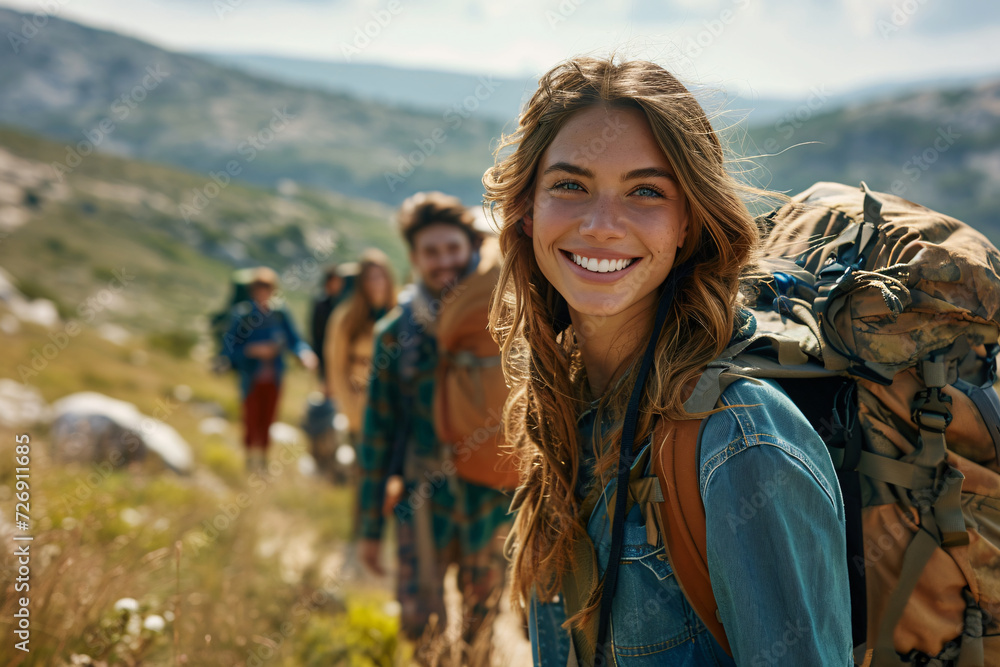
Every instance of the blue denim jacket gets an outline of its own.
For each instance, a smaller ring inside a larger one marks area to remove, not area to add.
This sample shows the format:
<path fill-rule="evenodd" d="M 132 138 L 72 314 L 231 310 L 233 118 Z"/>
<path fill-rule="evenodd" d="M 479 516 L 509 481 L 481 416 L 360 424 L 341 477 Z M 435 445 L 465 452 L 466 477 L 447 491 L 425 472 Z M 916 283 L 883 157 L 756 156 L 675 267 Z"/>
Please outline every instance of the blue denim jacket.
<path fill-rule="evenodd" d="M 617 664 L 626 667 L 649 665 L 707 665 L 840 667 L 853 666 L 843 504 L 835 472 L 825 446 L 784 392 L 770 381 L 738 380 L 727 388 L 720 400 L 733 408 L 712 415 L 705 421 L 700 442 L 700 488 L 706 512 L 708 566 L 721 619 L 734 655 L 727 656 L 684 598 L 668 562 L 659 559 L 663 546 L 648 546 L 641 508 L 634 506 L 626 518 L 624 544 L 609 632 Z M 535 666 L 564 667 L 570 654 L 570 634 L 558 626 L 567 618 L 560 597 L 551 601 L 531 600 L 528 624 Z M 602 577 L 610 549 L 610 532 L 606 502 L 599 502 L 588 521 L 588 532 L 594 544 Z M 613 479 L 604 490 L 604 498 L 609 498 L 617 483 Z"/>
<path fill-rule="evenodd" d="M 233 368 L 239 372 L 241 393 L 243 401 L 247 398 L 259 373 L 268 365 L 273 372 L 273 381 L 280 384 L 284 370 L 284 362 L 281 354 L 268 362 L 246 356 L 245 349 L 248 344 L 264 342 L 281 342 L 284 348 L 299 356 L 311 347 L 301 339 L 288 311 L 281 305 L 271 309 L 265 314 L 254 301 L 238 303 L 232 310 L 230 326 L 223 339 L 223 352 L 230 360 Z"/>

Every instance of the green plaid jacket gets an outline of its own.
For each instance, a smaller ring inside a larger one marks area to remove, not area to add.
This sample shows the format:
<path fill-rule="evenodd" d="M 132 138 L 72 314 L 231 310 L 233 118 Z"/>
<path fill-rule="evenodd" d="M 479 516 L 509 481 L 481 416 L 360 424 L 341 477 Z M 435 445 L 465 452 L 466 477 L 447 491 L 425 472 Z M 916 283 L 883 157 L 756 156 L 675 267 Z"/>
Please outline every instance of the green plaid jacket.
<path fill-rule="evenodd" d="M 394 512 L 396 520 L 406 522 L 412 519 L 414 509 L 423 503 L 430 503 L 436 548 L 442 549 L 454 540 L 458 541 L 464 554 L 475 552 L 485 547 L 498 528 L 512 519 L 507 513 L 511 497 L 506 493 L 462 480 L 454 472 L 454 467 L 447 458 L 447 448 L 436 437 L 433 421 L 433 394 L 438 357 L 437 341 L 425 331 L 417 343 L 415 373 L 410 385 L 414 393 L 404 457 L 420 459 L 422 472 L 419 479 L 412 478 L 412 473 L 404 475 L 407 491 Z M 372 375 L 358 456 L 361 475 L 359 489 L 359 533 L 361 538 L 380 539 L 385 521 L 381 509 L 391 453 L 397 430 L 405 425 L 403 416 L 405 401 L 401 387 L 401 348 L 399 341 L 403 323 L 403 310 L 397 307 L 376 325 Z"/>

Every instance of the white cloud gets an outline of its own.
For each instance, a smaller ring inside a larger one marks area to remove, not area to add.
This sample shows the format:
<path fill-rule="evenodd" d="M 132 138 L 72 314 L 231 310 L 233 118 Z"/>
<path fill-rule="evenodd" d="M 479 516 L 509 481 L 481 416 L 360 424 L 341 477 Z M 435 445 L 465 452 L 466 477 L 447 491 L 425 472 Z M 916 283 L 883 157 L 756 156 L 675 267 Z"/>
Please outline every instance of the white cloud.
<path fill-rule="evenodd" d="M 877 21 L 891 13 L 894 0 L 842 0 L 844 14 L 851 29 L 853 36 L 860 37 L 868 37 L 875 34 L 876 25 Z"/>
<path fill-rule="evenodd" d="M 812 85 L 825 84 L 839 92 L 874 81 L 956 75 L 972 72 L 1000 71 L 1000 51 L 994 48 L 1000 34 L 1000 12 L 979 12 L 975 0 L 959 0 L 946 32 L 929 34 L 922 15 L 888 36 L 879 33 L 876 22 L 891 16 L 894 0 L 843 0 L 839 2 L 780 0 L 673 0 L 612 0 L 603 3 L 592 0 L 466 0 L 463 4 L 448 0 L 399 0 L 400 11 L 377 29 L 353 60 L 394 65 L 512 76 L 542 73 L 560 60 L 582 53 L 606 53 L 615 48 L 630 56 L 654 59 L 693 80 L 716 85 L 751 87 L 763 95 L 803 96 Z M 236 5 L 220 19 L 210 1 L 91 0 L 66 3 L 60 16 L 131 34 L 175 50 L 264 53 L 343 61 L 343 47 L 385 13 L 389 0 L 322 2 L 315 0 L 218 0 Z M 36 11 L 41 0 L 11 0 L 5 4 Z"/>

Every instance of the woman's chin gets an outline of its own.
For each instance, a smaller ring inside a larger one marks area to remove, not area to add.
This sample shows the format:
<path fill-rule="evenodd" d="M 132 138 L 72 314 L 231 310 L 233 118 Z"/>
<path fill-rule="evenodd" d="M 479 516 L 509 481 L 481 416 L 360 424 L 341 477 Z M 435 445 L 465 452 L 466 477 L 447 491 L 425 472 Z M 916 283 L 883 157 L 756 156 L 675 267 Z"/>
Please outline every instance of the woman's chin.
<path fill-rule="evenodd" d="M 575 322 L 576 318 L 589 320 L 613 318 L 624 310 L 626 304 L 617 299 L 611 300 L 604 300 L 582 299 L 575 302 L 568 300 L 570 313 Z"/>

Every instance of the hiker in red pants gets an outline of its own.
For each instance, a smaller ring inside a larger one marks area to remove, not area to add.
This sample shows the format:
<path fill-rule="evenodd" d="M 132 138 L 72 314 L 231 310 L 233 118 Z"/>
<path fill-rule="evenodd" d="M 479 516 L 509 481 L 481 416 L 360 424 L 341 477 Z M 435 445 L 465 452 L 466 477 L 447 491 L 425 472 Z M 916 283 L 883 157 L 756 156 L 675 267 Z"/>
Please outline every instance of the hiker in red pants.
<path fill-rule="evenodd" d="M 317 358 L 310 347 L 299 336 L 288 312 L 272 299 L 278 284 L 278 275 L 266 266 L 256 269 L 250 285 L 251 301 L 241 303 L 234 307 L 232 322 L 223 342 L 224 352 L 240 375 L 240 385 L 243 402 L 243 418 L 248 470 L 260 471 L 266 466 L 266 453 L 269 443 L 269 428 L 273 422 L 280 394 L 281 382 L 284 370 L 283 353 L 290 349 L 307 369 L 314 370 L 317 366 Z"/>

